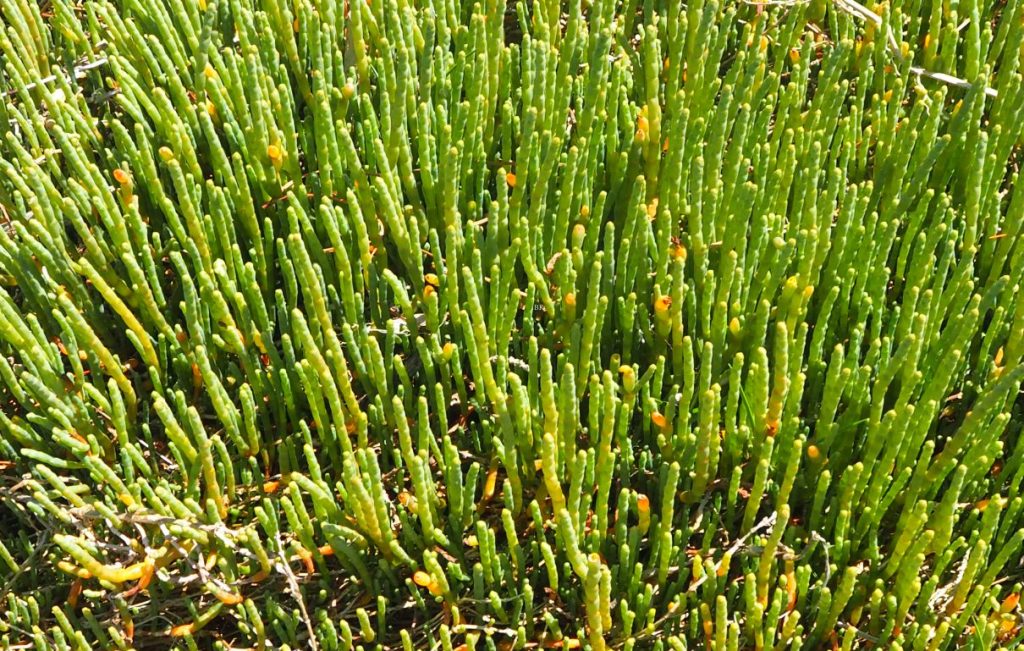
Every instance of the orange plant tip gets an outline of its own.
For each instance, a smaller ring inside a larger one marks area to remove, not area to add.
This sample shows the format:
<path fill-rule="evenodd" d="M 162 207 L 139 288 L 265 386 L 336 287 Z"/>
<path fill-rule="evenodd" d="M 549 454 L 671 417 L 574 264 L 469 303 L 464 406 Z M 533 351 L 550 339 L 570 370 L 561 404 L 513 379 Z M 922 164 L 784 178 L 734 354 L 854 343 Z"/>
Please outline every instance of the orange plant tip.
<path fill-rule="evenodd" d="M 436 287 L 439 285 L 439 279 L 437 275 L 433 273 L 427 273 L 424 275 L 424 279 L 427 284 Z"/>
<path fill-rule="evenodd" d="M 282 151 L 279 146 L 272 144 L 267 147 L 267 155 L 270 160 L 274 162 L 278 162 L 282 159 L 283 155 Z"/>
<path fill-rule="evenodd" d="M 770 421 L 766 423 L 766 435 L 770 437 L 774 437 L 777 433 L 779 425 L 778 421 Z"/>
<path fill-rule="evenodd" d="M 137 588 L 139 591 L 147 589 L 152 581 L 156 568 L 156 562 L 151 558 L 147 557 L 142 568 L 142 573 L 138 581 Z"/>
<path fill-rule="evenodd" d="M 570 292 L 565 295 L 563 299 L 567 307 L 575 307 L 576 303 L 576 295 L 572 292 Z"/>
<path fill-rule="evenodd" d="M 702 624 L 704 633 L 709 638 L 713 636 L 714 628 L 712 620 L 704 620 Z"/>
<path fill-rule="evenodd" d="M 455 350 L 455 346 L 450 341 L 444 345 L 442 349 L 442 353 L 445 359 L 450 359 L 453 354 Z"/>
<path fill-rule="evenodd" d="M 643 494 L 639 494 L 637 498 L 637 507 L 640 512 L 650 512 L 650 502 L 649 497 Z"/>
<path fill-rule="evenodd" d="M 656 299 L 654 305 L 655 312 L 659 314 L 662 314 L 668 311 L 672 304 L 672 299 L 667 296 L 663 296 Z"/>
<path fill-rule="evenodd" d="M 817 460 L 820 456 L 820 451 L 818 447 L 812 444 L 807 447 L 807 455 L 809 459 L 813 460 Z"/>
<path fill-rule="evenodd" d="M 113 175 L 114 178 L 119 184 L 124 185 L 130 182 L 130 177 L 127 172 L 119 168 L 114 170 Z"/>
<path fill-rule="evenodd" d="M 651 420 L 654 425 L 658 427 L 664 429 L 667 425 L 667 420 L 665 416 L 659 412 L 653 412 L 651 415 Z"/>
<path fill-rule="evenodd" d="M 514 188 L 516 185 L 516 176 L 513 172 L 506 173 L 506 181 L 509 186 Z"/>
<path fill-rule="evenodd" d="M 421 570 L 419 570 L 413 573 L 413 582 L 417 585 L 421 587 L 428 587 L 433 581 L 433 580 L 430 574 Z"/>
<path fill-rule="evenodd" d="M 76 579 L 71 585 L 66 602 L 69 607 L 73 609 L 77 607 L 79 597 L 83 588 L 81 579 Z"/>
<path fill-rule="evenodd" d="M 171 627 L 169 634 L 172 637 L 182 637 L 193 634 L 196 629 L 195 623 L 189 623 Z"/>
<path fill-rule="evenodd" d="M 424 287 L 423 293 L 424 299 L 428 299 L 435 294 L 436 290 L 434 286 L 429 284 Z"/>
<path fill-rule="evenodd" d="M 263 483 L 263 492 L 267 494 L 272 494 L 276 492 L 280 486 L 280 481 L 276 480 L 268 481 Z"/>
<path fill-rule="evenodd" d="M 1011 593 L 1001 603 L 1000 611 L 1005 614 L 1014 610 L 1020 602 L 1020 593 Z"/>

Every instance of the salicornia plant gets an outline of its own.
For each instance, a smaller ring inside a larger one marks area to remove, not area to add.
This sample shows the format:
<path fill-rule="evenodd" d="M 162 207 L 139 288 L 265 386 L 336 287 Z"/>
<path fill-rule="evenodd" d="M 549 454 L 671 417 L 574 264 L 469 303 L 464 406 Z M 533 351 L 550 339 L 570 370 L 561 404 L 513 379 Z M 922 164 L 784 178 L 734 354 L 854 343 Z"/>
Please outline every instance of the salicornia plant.
<path fill-rule="evenodd" d="M 1024 581 L 1024 295 L 1024 183 L 1018 183 L 1024 143 L 1024 3 L 1020 0 L 686 0 L 0 0 L 0 647 L 15 649 L 523 650 L 1011 649 L 1024 641 L 1019 595 Z"/>

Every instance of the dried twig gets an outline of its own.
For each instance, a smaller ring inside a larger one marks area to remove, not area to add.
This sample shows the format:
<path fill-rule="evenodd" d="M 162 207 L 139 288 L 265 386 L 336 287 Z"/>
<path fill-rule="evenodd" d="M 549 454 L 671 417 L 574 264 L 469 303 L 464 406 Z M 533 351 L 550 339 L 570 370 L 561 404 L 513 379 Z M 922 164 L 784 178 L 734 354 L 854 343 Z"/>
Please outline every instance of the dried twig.
<path fill-rule="evenodd" d="M 882 17 L 855 0 L 835 0 L 836 7 L 845 12 L 863 20 L 869 21 L 880 27 L 884 25 Z M 943 73 L 931 71 L 918 66 L 911 65 L 909 69 L 911 73 L 936 80 L 946 84 L 967 89 L 973 88 L 974 84 L 964 79 Z M 905 61 L 899 44 L 891 31 L 886 29 L 886 36 L 888 48 L 894 57 L 901 63 Z M 996 90 L 987 86 L 983 89 L 987 96 L 995 98 L 999 95 Z"/>
<path fill-rule="evenodd" d="M 72 71 L 74 79 L 82 79 L 87 71 L 106 65 L 108 61 L 108 57 L 104 56 L 97 59 L 75 66 Z M 50 75 L 30 83 L 24 86 L 22 90 L 30 90 L 40 85 L 44 85 L 57 79 L 57 75 Z M 16 89 L 8 90 L 8 95 L 14 95 L 18 92 Z"/>
<path fill-rule="evenodd" d="M 281 561 L 278 567 L 281 573 L 285 576 L 289 591 L 295 600 L 299 608 L 302 619 L 307 629 L 309 637 L 309 647 L 315 651 L 319 651 L 319 648 L 314 628 L 306 607 L 297 579 L 291 569 L 287 558 L 284 552 L 284 547 L 279 532 L 276 536 L 278 555 Z"/>
<path fill-rule="evenodd" d="M 741 549 L 749 538 L 762 529 L 773 526 L 776 520 L 776 513 L 772 512 L 757 523 L 745 534 L 736 540 L 726 551 L 722 557 L 731 556 Z M 691 584 L 688 589 L 688 592 L 694 592 L 707 578 L 710 573 L 705 573 L 701 578 Z M 716 574 L 721 564 L 721 559 L 715 563 Z"/>

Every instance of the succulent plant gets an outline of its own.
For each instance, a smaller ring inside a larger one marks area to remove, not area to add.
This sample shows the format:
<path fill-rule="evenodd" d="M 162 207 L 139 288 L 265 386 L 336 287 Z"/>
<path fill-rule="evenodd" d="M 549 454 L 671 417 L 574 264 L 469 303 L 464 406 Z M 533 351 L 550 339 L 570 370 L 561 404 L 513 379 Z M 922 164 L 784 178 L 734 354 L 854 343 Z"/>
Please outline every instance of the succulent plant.
<path fill-rule="evenodd" d="M 1018 183 L 1024 137 L 1024 8 L 1020 0 L 893 0 L 865 7 L 855 0 L 371 0 L 0 0 L 0 647 L 15 649 L 277 648 L 337 650 L 686 649 L 1011 649 L 1022 642 L 1024 381 L 1024 183 Z"/>

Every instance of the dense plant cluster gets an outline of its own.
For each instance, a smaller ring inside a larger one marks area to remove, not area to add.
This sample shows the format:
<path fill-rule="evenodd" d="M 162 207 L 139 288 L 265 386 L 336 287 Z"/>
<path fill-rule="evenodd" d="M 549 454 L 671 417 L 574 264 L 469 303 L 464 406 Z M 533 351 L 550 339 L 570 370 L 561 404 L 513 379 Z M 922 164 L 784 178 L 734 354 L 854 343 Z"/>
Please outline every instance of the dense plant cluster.
<path fill-rule="evenodd" d="M 1024 129 L 1024 7 L 1021 0 L 890 0 L 865 7 L 854 0 L 518 0 L 0 0 L 0 646 L 19 649 L 238 648 L 382 649 L 908 649 L 1011 648 L 1021 642 L 1024 445 L 1019 390 L 1024 373 L 1024 184 L 1016 184 Z"/>

